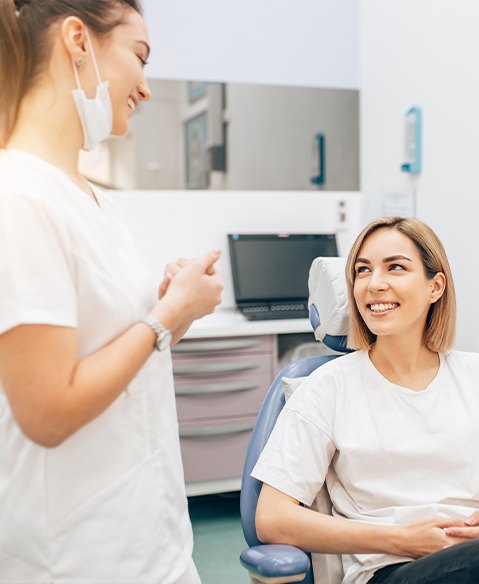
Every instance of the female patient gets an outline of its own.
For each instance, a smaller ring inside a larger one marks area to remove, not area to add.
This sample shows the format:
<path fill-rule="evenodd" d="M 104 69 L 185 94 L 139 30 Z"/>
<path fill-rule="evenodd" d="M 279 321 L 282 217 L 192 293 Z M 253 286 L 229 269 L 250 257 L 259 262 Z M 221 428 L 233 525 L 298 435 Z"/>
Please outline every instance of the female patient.
<path fill-rule="evenodd" d="M 358 351 L 323 365 L 306 380 L 287 403 L 252 475 L 264 482 L 257 510 L 257 529 L 261 541 L 292 544 L 311 551 L 342 555 L 345 584 L 478 583 L 479 579 L 479 443 L 479 355 L 450 350 L 455 334 L 455 298 L 453 282 L 445 251 L 434 232 L 418 220 L 395 217 L 376 220 L 364 229 L 352 247 L 346 266 L 350 303 L 349 344 Z M 325 481 L 333 504 L 333 517 L 309 510 Z"/>

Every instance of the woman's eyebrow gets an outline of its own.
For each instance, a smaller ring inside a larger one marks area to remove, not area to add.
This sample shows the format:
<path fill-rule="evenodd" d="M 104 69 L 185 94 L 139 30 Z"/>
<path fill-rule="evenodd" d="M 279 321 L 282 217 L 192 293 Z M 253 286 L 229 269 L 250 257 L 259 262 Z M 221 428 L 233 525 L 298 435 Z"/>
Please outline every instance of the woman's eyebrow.
<path fill-rule="evenodd" d="M 383 262 L 386 263 L 399 260 L 404 260 L 412 262 L 412 259 L 406 256 L 400 254 L 396 255 L 390 256 L 382 259 Z"/>
<path fill-rule="evenodd" d="M 381 259 L 383 263 L 388 263 L 393 261 L 402 260 L 411 261 L 412 263 L 412 259 L 406 256 L 399 254 L 397 255 L 389 256 L 385 258 Z M 360 263 L 371 264 L 370 260 L 366 258 L 364 258 L 358 257 L 355 262 L 356 263 Z"/>
<path fill-rule="evenodd" d="M 142 40 L 136 40 L 136 42 L 141 44 L 145 46 L 147 50 L 147 54 L 146 57 L 148 59 L 150 52 L 150 47 L 148 43 Z"/>

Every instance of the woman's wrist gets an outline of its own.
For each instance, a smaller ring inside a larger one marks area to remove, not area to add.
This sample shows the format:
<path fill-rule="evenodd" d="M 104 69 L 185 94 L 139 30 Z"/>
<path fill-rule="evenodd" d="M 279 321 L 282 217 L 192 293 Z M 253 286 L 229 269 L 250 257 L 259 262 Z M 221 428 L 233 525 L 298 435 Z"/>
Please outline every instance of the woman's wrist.
<path fill-rule="evenodd" d="M 184 308 L 176 302 L 172 301 L 166 297 L 165 297 L 158 301 L 154 308 L 149 313 L 156 318 L 164 327 L 171 331 L 177 330 L 187 319 Z"/>
<path fill-rule="evenodd" d="M 394 526 L 386 527 L 384 528 L 388 531 L 384 535 L 383 541 L 384 541 L 386 549 L 384 551 L 389 554 L 401 556 L 405 554 L 405 545 L 407 538 L 405 531 L 405 526 L 399 525 Z"/>

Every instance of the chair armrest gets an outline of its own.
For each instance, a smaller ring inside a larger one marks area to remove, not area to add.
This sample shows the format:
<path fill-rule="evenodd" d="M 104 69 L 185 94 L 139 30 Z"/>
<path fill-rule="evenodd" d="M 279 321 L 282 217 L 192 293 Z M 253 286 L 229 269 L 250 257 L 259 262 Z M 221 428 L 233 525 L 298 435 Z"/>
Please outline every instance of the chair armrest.
<path fill-rule="evenodd" d="M 274 544 L 251 547 L 243 551 L 240 556 L 241 564 L 249 571 L 251 576 L 258 582 L 281 584 L 292 582 L 302 582 L 304 579 L 310 567 L 310 560 L 307 554 L 294 546 Z"/>

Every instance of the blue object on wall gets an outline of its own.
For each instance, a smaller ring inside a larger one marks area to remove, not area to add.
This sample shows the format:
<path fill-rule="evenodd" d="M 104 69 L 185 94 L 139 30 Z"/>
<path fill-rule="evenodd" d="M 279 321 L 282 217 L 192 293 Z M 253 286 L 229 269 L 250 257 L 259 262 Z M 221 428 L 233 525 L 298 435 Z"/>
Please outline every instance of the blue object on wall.
<path fill-rule="evenodd" d="M 405 160 L 401 167 L 401 171 L 418 174 L 422 169 L 422 109 L 418 106 L 413 106 L 406 112 L 405 121 L 405 138 L 404 149 Z"/>
<path fill-rule="evenodd" d="M 313 175 L 311 179 L 311 183 L 318 185 L 323 185 L 325 181 L 325 137 L 323 133 L 317 133 L 314 137 L 313 143 L 313 147 L 312 166 Z"/>

